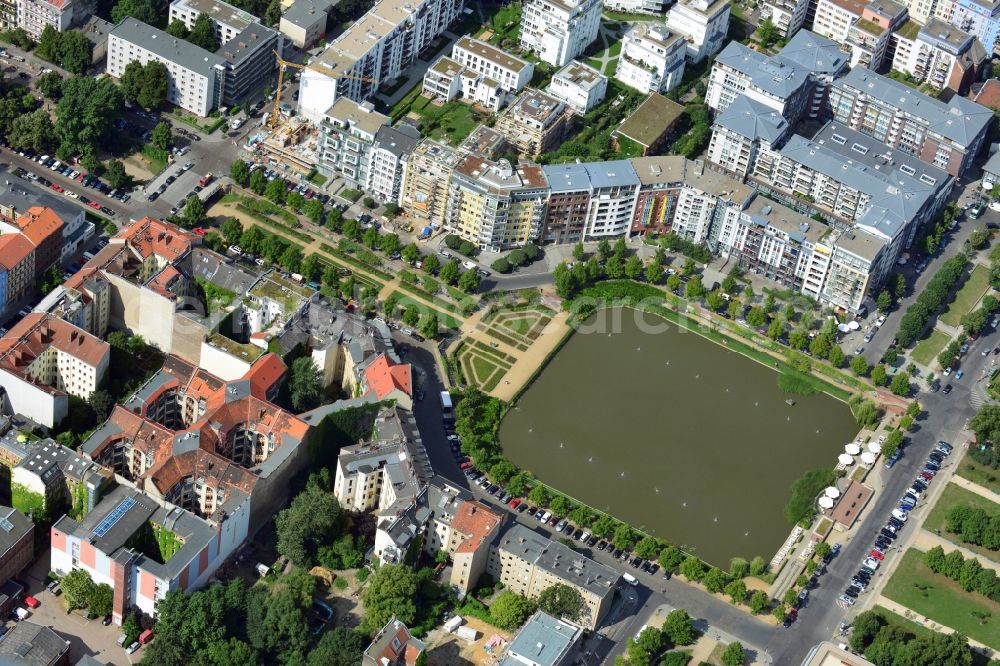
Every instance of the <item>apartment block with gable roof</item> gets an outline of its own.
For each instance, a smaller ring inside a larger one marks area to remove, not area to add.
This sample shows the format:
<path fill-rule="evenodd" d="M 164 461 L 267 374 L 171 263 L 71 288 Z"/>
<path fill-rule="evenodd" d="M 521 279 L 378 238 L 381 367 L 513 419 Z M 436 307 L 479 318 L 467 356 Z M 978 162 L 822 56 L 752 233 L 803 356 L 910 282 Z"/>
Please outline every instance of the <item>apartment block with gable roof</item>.
<path fill-rule="evenodd" d="M 16 6 L 17 26 L 23 29 L 35 40 L 39 39 L 45 27 L 50 26 L 60 33 L 68 30 L 74 19 L 75 4 L 73 0 L 16 0 Z"/>
<path fill-rule="evenodd" d="M 69 199 L 32 186 L 23 185 L 21 180 L 4 173 L 6 169 L 0 164 L 0 234 L 17 233 L 22 229 L 17 223 L 18 218 L 36 208 L 51 210 L 62 222 L 61 260 L 74 256 L 95 233 L 95 224 L 87 221 L 84 210 L 75 204 L 69 203 Z"/>
<path fill-rule="evenodd" d="M 0 234 L 0 312 L 4 312 L 20 302 L 30 293 L 35 283 L 35 248 L 28 238 L 20 233 Z"/>
<path fill-rule="evenodd" d="M 68 414 L 69 394 L 86 399 L 99 387 L 107 372 L 110 356 L 110 348 L 108 344 L 70 323 L 48 314 L 31 313 L 18 322 L 0 341 L 0 382 L 4 411 L 13 414 L 21 414 L 46 427 L 54 427 Z"/>

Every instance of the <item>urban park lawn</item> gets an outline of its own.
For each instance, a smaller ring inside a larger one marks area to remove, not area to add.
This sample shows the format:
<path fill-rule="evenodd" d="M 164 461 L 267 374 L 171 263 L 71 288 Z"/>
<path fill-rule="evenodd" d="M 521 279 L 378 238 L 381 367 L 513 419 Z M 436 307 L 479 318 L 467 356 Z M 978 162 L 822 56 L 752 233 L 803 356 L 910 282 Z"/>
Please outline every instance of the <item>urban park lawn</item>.
<path fill-rule="evenodd" d="M 996 649 L 1000 649 L 1000 603 L 995 602 L 976 592 L 966 592 L 955 582 L 942 575 L 931 572 L 922 561 L 923 552 L 910 548 L 903 556 L 882 594 L 887 597 L 934 621 Z"/>

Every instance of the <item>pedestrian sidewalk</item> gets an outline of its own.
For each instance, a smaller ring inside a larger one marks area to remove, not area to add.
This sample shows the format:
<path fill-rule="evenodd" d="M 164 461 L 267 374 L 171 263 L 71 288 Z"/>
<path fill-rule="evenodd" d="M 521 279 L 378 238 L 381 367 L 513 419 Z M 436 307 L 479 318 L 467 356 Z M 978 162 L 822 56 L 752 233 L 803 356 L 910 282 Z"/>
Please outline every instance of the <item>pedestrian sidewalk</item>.
<path fill-rule="evenodd" d="M 977 559 L 984 568 L 990 568 L 1000 574 L 1000 563 L 978 554 L 966 547 L 960 546 L 949 540 L 941 536 L 928 531 L 923 527 L 917 534 L 911 545 L 916 548 L 925 552 L 936 546 L 941 546 L 944 550 L 946 554 L 954 550 L 958 550 L 966 559 L 973 558 Z"/>
<path fill-rule="evenodd" d="M 950 481 L 955 484 L 994 502 L 1000 503 L 1000 495 L 984 487 L 956 474 L 951 477 Z"/>

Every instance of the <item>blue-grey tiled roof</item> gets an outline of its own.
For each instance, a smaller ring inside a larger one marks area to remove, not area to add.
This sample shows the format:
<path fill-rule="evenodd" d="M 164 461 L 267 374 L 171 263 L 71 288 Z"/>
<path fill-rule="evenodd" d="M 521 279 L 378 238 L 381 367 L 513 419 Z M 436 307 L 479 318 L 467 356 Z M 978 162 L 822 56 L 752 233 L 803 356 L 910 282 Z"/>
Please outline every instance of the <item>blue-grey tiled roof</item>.
<path fill-rule="evenodd" d="M 901 83 L 857 66 L 848 72 L 846 76 L 834 83 L 834 87 L 854 88 L 876 100 L 902 110 L 923 120 L 929 129 L 963 147 L 971 145 L 993 118 L 993 111 L 961 96 L 955 96 L 947 103 L 928 96 Z"/>
<path fill-rule="evenodd" d="M 717 56 L 716 61 L 742 73 L 750 79 L 755 87 L 768 93 L 779 99 L 787 99 L 807 83 L 809 71 L 803 67 L 790 65 L 776 58 L 771 58 L 732 40 Z"/>
<path fill-rule="evenodd" d="M 849 55 L 840 49 L 839 45 L 835 42 L 804 29 L 798 31 L 776 56 L 780 60 L 791 66 L 803 69 L 817 75 L 833 76 L 839 73 L 848 65 Z"/>
<path fill-rule="evenodd" d="M 742 136 L 755 140 L 761 139 L 770 144 L 783 137 L 789 130 L 789 125 L 782 115 L 775 110 L 745 96 L 741 95 L 716 117 L 715 124 Z"/>

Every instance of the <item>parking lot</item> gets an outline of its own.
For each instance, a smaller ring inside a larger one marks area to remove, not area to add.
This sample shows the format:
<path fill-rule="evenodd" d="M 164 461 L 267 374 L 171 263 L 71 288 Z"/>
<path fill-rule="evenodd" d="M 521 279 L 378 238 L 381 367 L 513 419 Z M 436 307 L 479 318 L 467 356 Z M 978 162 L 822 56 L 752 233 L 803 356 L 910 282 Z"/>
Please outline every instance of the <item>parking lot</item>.
<path fill-rule="evenodd" d="M 35 561 L 31 568 L 21 575 L 20 580 L 27 585 L 27 592 L 36 598 L 40 603 L 39 607 L 31 611 L 27 621 L 50 627 L 61 636 L 70 642 L 70 663 L 75 663 L 85 654 L 93 657 L 100 662 L 123 666 L 140 661 L 144 647 L 131 656 L 115 643 L 122 630 L 115 625 L 103 626 L 100 618 L 86 620 L 80 612 L 67 613 L 61 599 L 44 590 L 44 582 L 49 570 L 50 555 L 46 549 Z"/>

